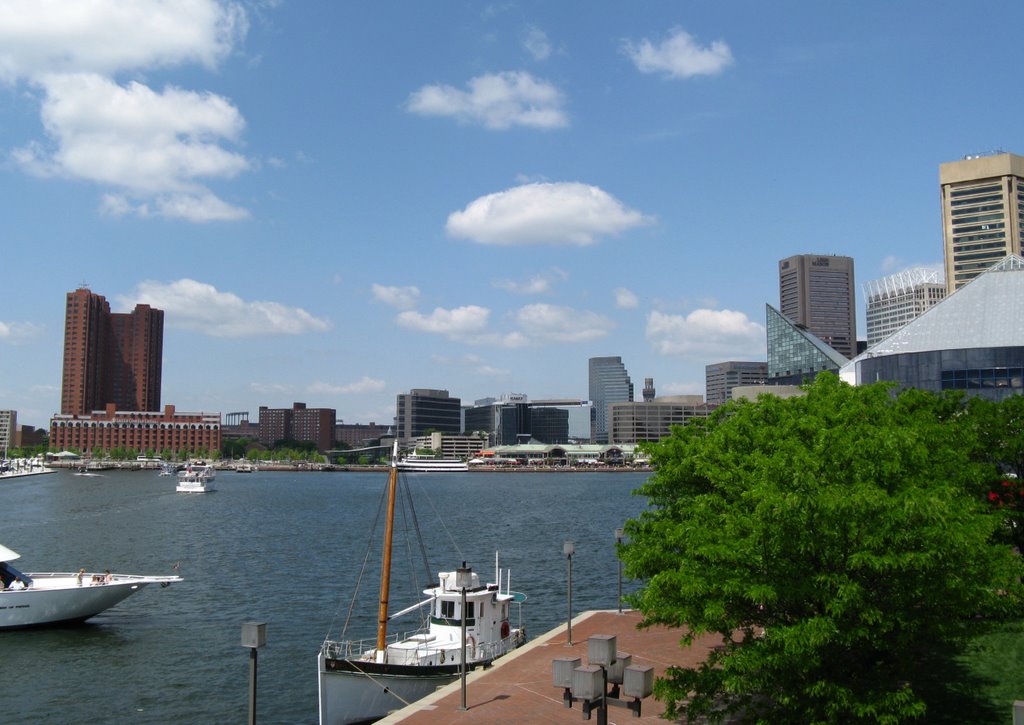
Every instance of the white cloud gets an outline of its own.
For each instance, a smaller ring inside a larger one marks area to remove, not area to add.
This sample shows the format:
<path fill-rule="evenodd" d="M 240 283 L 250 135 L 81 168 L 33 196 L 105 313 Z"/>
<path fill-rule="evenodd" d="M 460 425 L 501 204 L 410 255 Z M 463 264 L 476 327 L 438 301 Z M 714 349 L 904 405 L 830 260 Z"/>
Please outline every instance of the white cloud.
<path fill-rule="evenodd" d="M 456 339 L 484 331 L 487 326 L 490 313 L 489 309 L 475 305 L 469 305 L 452 309 L 437 308 L 429 315 L 425 315 L 419 312 L 410 310 L 400 313 L 396 319 L 399 325 L 406 328 L 418 331 L 444 335 Z"/>
<path fill-rule="evenodd" d="M 733 56 L 728 46 L 722 41 L 715 41 L 708 47 L 701 47 L 691 35 L 681 28 L 676 27 L 671 30 L 669 36 L 659 44 L 655 44 L 645 38 L 638 45 L 628 40 L 623 43 L 623 49 L 641 72 L 647 73 L 662 72 L 672 77 L 684 79 L 699 75 L 715 75 L 733 63 Z"/>
<path fill-rule="evenodd" d="M 527 51 L 535 60 L 540 61 L 546 60 L 550 55 L 552 50 L 550 42 L 545 32 L 535 26 L 531 26 L 527 28 L 523 42 L 523 46 Z"/>
<path fill-rule="evenodd" d="M 615 325 L 611 320 L 599 314 L 587 311 L 579 311 L 569 307 L 544 304 L 533 304 L 521 308 L 515 315 L 516 321 L 525 336 L 538 341 L 560 343 L 572 343 L 592 340 L 605 336 Z"/>
<path fill-rule="evenodd" d="M 648 316 L 645 335 L 658 352 L 664 355 L 677 355 L 689 358 L 720 358 L 745 357 L 765 354 L 765 326 L 752 321 L 742 312 L 727 310 L 698 309 L 684 316 L 652 311 Z"/>
<path fill-rule="evenodd" d="M 452 117 L 462 122 L 477 123 L 491 129 L 502 130 L 517 126 L 547 129 L 568 126 L 568 118 L 562 107 L 564 102 L 563 94 L 554 86 L 523 71 L 511 71 L 479 76 L 469 80 L 467 92 L 445 85 L 427 85 L 412 93 L 406 105 L 408 111 L 422 115 Z"/>
<path fill-rule="evenodd" d="M 37 79 L 40 75 L 86 71 L 110 75 L 123 70 L 168 66 L 183 63 L 197 63 L 213 68 L 248 31 L 246 13 L 238 3 L 213 0 L 93 0 L 69 3 L 64 0 L 0 0 L 0 80 Z"/>
<path fill-rule="evenodd" d="M 599 187 L 573 182 L 526 184 L 478 198 L 463 209 L 449 215 L 446 226 L 447 233 L 455 239 L 467 239 L 483 244 L 506 245 L 546 244 L 586 246 L 595 243 L 600 236 L 613 234 L 654 222 L 652 218 L 627 207 Z"/>
<path fill-rule="evenodd" d="M 42 330 L 39 326 L 32 323 L 20 322 L 6 322 L 0 321 L 0 342 L 5 342 L 16 343 L 35 336 Z"/>
<path fill-rule="evenodd" d="M 217 197 L 204 183 L 214 179 L 230 179 L 253 166 L 243 155 L 226 149 L 226 144 L 238 143 L 246 123 L 230 101 L 216 94 L 166 87 L 159 92 L 137 81 L 121 85 L 112 79 L 116 73 L 194 63 L 214 68 L 247 32 L 247 17 L 238 3 L 209 0 L 187 0 L 171 3 L 161 0 L 95 0 L 71 4 L 57 0 L 0 0 L 0 81 L 27 82 L 41 91 L 41 118 L 48 142 L 32 141 L 11 155 L 29 174 L 83 180 L 119 190 L 102 196 L 101 212 L 113 216 L 165 217 L 197 222 L 248 218 L 248 212 Z"/>
<path fill-rule="evenodd" d="M 386 385 L 384 381 L 368 377 L 364 375 L 360 380 L 347 384 L 339 385 L 323 382 L 316 382 L 307 387 L 307 392 L 313 394 L 342 395 L 375 392 L 379 392 L 386 389 Z"/>
<path fill-rule="evenodd" d="M 294 390 L 294 386 L 289 384 L 273 383 L 249 383 L 249 389 L 255 392 L 263 394 L 291 394 Z"/>
<path fill-rule="evenodd" d="M 492 286 L 515 294 L 528 295 L 546 294 L 551 292 L 555 283 L 568 278 L 568 274 L 556 267 L 549 271 L 535 275 L 526 280 L 518 281 L 508 279 L 496 280 L 492 282 Z"/>
<path fill-rule="evenodd" d="M 622 309 L 636 309 L 639 305 L 639 300 L 636 294 L 624 287 L 619 287 L 614 289 L 615 303 L 615 307 Z"/>
<path fill-rule="evenodd" d="M 218 291 L 214 286 L 189 279 L 183 279 L 168 283 L 145 281 L 140 283 L 132 296 L 119 296 L 119 303 L 126 309 L 140 303 L 148 304 L 165 312 L 165 324 L 172 327 L 189 330 L 215 337 L 237 337 L 284 334 L 292 335 L 327 331 L 332 325 L 326 320 L 315 317 L 303 309 L 265 301 L 246 301 L 232 293 Z"/>
<path fill-rule="evenodd" d="M 386 286 L 375 283 L 372 286 L 372 293 L 375 300 L 399 309 L 409 309 L 414 307 L 419 299 L 420 291 L 417 287 L 413 286 L 397 287 L 399 286 Z"/>

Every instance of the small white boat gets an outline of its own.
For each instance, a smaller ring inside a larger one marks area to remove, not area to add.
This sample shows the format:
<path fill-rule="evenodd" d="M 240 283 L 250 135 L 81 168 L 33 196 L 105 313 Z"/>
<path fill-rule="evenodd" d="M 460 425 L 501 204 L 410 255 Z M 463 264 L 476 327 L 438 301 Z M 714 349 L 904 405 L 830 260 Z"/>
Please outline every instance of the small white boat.
<path fill-rule="evenodd" d="M 469 470 L 468 464 L 464 461 L 457 459 L 444 459 L 427 456 L 411 455 L 399 460 L 397 466 L 400 471 L 411 472 L 464 472 Z"/>
<path fill-rule="evenodd" d="M 211 465 L 189 464 L 183 470 L 178 472 L 176 491 L 184 493 L 204 493 L 216 490 L 213 483 L 215 476 L 215 470 Z"/>
<path fill-rule="evenodd" d="M 251 473 L 257 471 L 257 466 L 247 463 L 242 463 L 244 464 L 238 464 L 235 468 L 236 473 Z"/>
<path fill-rule="evenodd" d="M 526 628 L 510 624 L 511 604 L 524 602 L 525 595 L 510 591 L 508 582 L 502 588 L 502 571 L 496 562 L 495 578 L 498 583 L 482 584 L 478 574 L 466 568 L 456 571 L 440 572 L 438 583 L 424 590 L 425 600 L 397 612 L 389 613 L 392 541 L 398 470 L 398 462 L 394 457 L 389 479 L 376 639 L 359 641 L 325 639 L 318 655 L 319 725 L 340 725 L 374 721 L 456 680 L 463 665 L 463 651 L 466 671 L 489 666 L 494 660 L 522 645 L 526 639 Z M 388 621 L 425 607 L 428 623 L 418 631 L 398 637 L 388 637 Z M 462 639 L 464 616 L 466 639 Z"/>
<path fill-rule="evenodd" d="M 159 584 L 163 586 L 182 581 L 181 576 L 150 576 L 101 573 L 89 573 L 81 570 L 77 573 L 59 573 L 55 572 L 23 573 L 14 568 L 9 562 L 21 556 L 4 546 L 0 547 L 0 629 L 22 628 L 82 622 L 112 607 L 148 584 Z"/>

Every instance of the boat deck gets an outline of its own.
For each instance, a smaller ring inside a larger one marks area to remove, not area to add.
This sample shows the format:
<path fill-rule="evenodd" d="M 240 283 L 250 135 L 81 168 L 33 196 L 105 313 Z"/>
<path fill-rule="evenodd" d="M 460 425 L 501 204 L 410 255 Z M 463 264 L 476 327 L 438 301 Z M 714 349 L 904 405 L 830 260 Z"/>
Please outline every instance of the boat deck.
<path fill-rule="evenodd" d="M 564 657 L 580 657 L 583 665 L 587 663 L 587 640 L 591 635 L 608 634 L 617 636 L 617 650 L 632 654 L 632 664 L 653 666 L 656 677 L 661 676 L 668 665 L 693 665 L 703 660 L 709 650 L 721 642 L 717 634 L 700 637 L 691 647 L 684 651 L 679 644 L 681 632 L 660 626 L 638 631 L 636 627 L 641 618 L 638 612 L 597 611 L 584 613 L 573 619 L 573 646 L 568 646 L 565 625 L 556 628 L 496 662 L 493 667 L 467 675 L 467 711 L 461 711 L 461 682 L 457 681 L 441 689 L 436 693 L 394 713 L 377 723 L 415 725 L 437 723 L 578 723 L 582 720 L 581 706 L 577 702 L 570 710 L 564 707 L 561 689 L 552 686 L 552 660 Z M 608 723 L 663 722 L 664 706 L 652 697 L 644 698 L 641 718 L 634 718 L 628 709 L 609 706 Z M 597 716 L 596 712 L 591 714 L 595 723 Z"/>

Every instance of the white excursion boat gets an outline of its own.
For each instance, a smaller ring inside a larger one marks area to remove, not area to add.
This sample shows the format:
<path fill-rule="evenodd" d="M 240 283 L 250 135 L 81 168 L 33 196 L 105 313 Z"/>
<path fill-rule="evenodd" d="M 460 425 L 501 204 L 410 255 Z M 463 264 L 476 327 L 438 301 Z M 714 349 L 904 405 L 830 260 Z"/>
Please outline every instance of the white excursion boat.
<path fill-rule="evenodd" d="M 407 472 L 464 472 L 469 470 L 468 464 L 464 461 L 457 459 L 441 459 L 428 456 L 411 455 L 399 460 L 397 465 L 398 469 Z"/>
<path fill-rule="evenodd" d="M 214 486 L 215 472 L 213 466 L 202 464 L 189 464 L 182 470 L 178 472 L 176 491 L 184 493 L 204 493 L 216 490 Z"/>
<path fill-rule="evenodd" d="M 525 627 L 512 627 L 509 616 L 511 605 L 526 600 L 525 595 L 501 587 L 502 571 L 496 566 L 496 583 L 482 585 L 477 574 L 464 567 L 458 571 L 440 572 L 439 583 L 423 590 L 426 600 L 389 615 L 390 564 L 398 469 L 398 463 L 393 460 L 389 480 L 376 640 L 324 640 L 318 655 L 319 725 L 338 725 L 374 721 L 427 695 L 459 678 L 462 664 L 462 585 L 465 585 L 465 662 L 467 671 L 489 666 L 493 661 L 523 644 L 526 639 Z M 387 630 L 389 620 L 421 608 L 429 606 L 429 625 L 411 634 L 389 637 Z M 457 583 L 458 574 L 465 580 Z"/>
<path fill-rule="evenodd" d="M 78 623 L 109 609 L 148 584 L 159 584 L 163 587 L 182 580 L 181 576 L 149 576 L 101 573 L 88 573 L 81 569 L 78 573 L 58 573 L 54 572 L 22 573 L 10 565 L 10 561 L 18 559 L 20 555 L 4 546 L 0 546 L 0 629 L 21 628 Z"/>

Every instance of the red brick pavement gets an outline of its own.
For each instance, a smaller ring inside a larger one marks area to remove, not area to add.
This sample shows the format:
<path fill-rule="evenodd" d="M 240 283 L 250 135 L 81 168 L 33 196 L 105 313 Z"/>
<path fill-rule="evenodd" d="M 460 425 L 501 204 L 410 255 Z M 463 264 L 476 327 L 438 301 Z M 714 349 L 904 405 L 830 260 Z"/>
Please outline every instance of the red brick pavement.
<path fill-rule="evenodd" d="M 581 705 L 577 702 L 571 710 L 564 707 L 561 689 L 552 685 L 552 660 L 563 657 L 581 657 L 581 664 L 587 664 L 587 640 L 592 634 L 616 635 L 618 651 L 632 654 L 632 664 L 653 666 L 657 678 L 670 665 L 693 665 L 703 660 L 709 650 L 722 641 L 716 636 L 704 636 L 684 651 L 679 644 L 682 632 L 662 627 L 637 630 L 636 626 L 642 617 L 636 612 L 599 611 L 583 613 L 574 619 L 572 628 L 573 646 L 568 646 L 565 625 L 551 631 L 499 660 L 490 669 L 472 673 L 467 678 L 467 711 L 460 711 L 462 684 L 458 681 L 382 720 L 382 724 L 424 725 L 432 723 L 485 723 L 489 724 L 550 723 L 577 723 L 582 721 Z M 628 709 L 609 707 L 608 723 L 662 722 L 663 706 L 651 696 L 643 701 L 642 718 L 634 718 Z M 591 722 L 596 722 L 597 714 L 593 712 Z"/>

